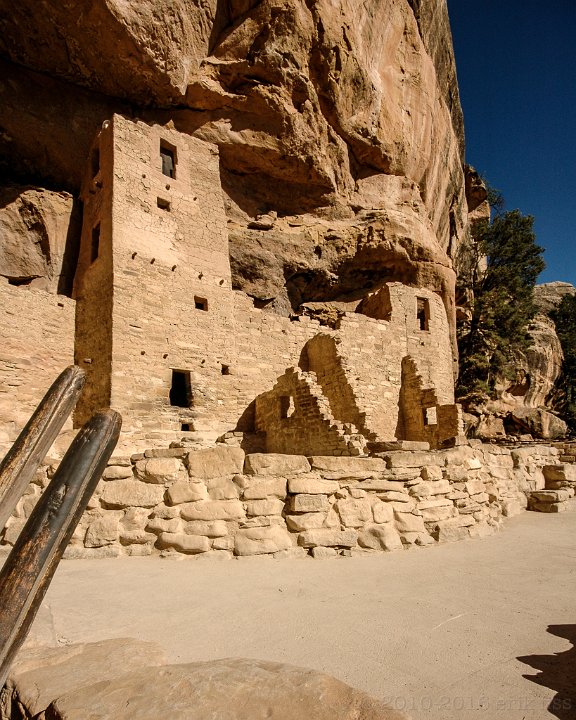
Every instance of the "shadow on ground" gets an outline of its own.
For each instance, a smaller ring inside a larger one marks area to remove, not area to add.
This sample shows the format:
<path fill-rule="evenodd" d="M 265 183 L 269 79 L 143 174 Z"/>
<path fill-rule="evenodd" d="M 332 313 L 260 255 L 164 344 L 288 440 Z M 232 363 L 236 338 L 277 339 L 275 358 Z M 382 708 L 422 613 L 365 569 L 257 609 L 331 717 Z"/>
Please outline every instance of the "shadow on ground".
<path fill-rule="evenodd" d="M 520 661 L 539 671 L 539 675 L 523 675 L 526 679 L 556 691 L 556 695 L 548 706 L 548 711 L 556 717 L 562 720 L 576 720 L 576 625 L 549 625 L 548 632 L 558 637 L 566 639 L 574 646 L 566 651 L 551 655 L 535 655 L 519 657 Z"/>

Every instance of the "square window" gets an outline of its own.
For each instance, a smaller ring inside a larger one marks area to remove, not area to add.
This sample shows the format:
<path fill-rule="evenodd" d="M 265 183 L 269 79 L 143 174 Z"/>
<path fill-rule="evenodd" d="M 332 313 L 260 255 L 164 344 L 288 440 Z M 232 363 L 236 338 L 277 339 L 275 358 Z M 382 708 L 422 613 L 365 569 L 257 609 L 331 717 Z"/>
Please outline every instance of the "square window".
<path fill-rule="evenodd" d="M 161 140 L 160 143 L 160 153 L 162 173 L 168 177 L 175 179 L 176 177 L 176 164 L 177 160 L 176 153 L 176 148 L 165 141 Z"/>
<path fill-rule="evenodd" d="M 165 211 L 170 211 L 170 201 L 166 200 L 165 198 L 157 197 L 157 207 Z"/>
<path fill-rule="evenodd" d="M 195 309 L 204 311 L 208 311 L 208 302 L 206 298 L 202 298 L 197 296 L 194 296 L 194 301 Z"/>

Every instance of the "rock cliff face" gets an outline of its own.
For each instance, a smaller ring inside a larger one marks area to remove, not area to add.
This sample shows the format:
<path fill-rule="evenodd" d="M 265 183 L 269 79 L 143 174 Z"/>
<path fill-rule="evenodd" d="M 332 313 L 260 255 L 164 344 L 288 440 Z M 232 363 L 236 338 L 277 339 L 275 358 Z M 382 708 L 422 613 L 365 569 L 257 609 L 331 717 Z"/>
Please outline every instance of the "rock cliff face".
<path fill-rule="evenodd" d="M 0 83 L 0 152 L 4 174 L 76 193 L 93 134 L 113 110 L 157 122 L 172 122 L 177 129 L 218 145 L 228 212 L 234 284 L 277 312 L 292 313 L 302 302 L 347 299 L 393 279 L 427 287 L 442 295 L 450 321 L 454 323 L 454 274 L 451 262 L 468 221 L 462 164 L 463 125 L 445 0 L 372 0 L 359 4 L 350 0 L 204 0 L 196 4 L 179 0 L 95 0 L 89 3 L 0 0 L 0 53 L 3 59 Z"/>
<path fill-rule="evenodd" d="M 6 278 L 13 285 L 32 285 L 42 287 L 56 293 L 69 294 L 74 271 L 77 250 L 75 241 L 80 229 L 80 217 L 71 195 L 67 193 L 12 186 L 0 188 L 0 275 Z"/>
<path fill-rule="evenodd" d="M 562 349 L 550 312 L 559 305 L 563 296 L 576 293 L 576 289 L 570 283 L 554 282 L 536 286 L 534 296 L 538 311 L 529 328 L 531 342 L 527 351 L 518 356 L 510 374 L 516 375 L 513 381 L 502 379 L 498 387 L 498 399 L 488 403 L 476 431 L 481 436 L 486 438 L 497 437 L 507 432 L 514 434 L 530 433 L 536 437 L 554 438 L 565 436 L 567 429 L 566 423 L 554 414 L 554 391 L 560 381 L 563 357 Z"/>

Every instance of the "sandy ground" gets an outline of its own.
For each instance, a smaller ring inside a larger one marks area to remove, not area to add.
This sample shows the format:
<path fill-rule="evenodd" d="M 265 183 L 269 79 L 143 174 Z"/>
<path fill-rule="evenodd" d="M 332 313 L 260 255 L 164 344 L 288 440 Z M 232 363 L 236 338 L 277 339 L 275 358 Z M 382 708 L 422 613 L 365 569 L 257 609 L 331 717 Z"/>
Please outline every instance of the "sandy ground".
<path fill-rule="evenodd" d="M 373 556 L 324 560 L 273 560 L 258 558 L 230 561 L 139 559 L 62 561 L 34 625 L 31 638 L 57 644 L 128 636 L 156 641 L 164 647 L 171 662 L 242 656 L 281 661 L 325 671 L 402 709 L 416 720 L 462 720 L 479 717 L 488 720 L 542 720 L 549 717 L 576 718 L 574 644 L 576 640 L 576 510 L 560 515 L 528 513 L 507 522 L 504 530 L 493 538 Z M 545 663 L 544 686 L 531 680 L 541 663 Z M 558 694 L 564 673 L 573 687 Z M 546 709 L 556 697 L 556 710 Z"/>

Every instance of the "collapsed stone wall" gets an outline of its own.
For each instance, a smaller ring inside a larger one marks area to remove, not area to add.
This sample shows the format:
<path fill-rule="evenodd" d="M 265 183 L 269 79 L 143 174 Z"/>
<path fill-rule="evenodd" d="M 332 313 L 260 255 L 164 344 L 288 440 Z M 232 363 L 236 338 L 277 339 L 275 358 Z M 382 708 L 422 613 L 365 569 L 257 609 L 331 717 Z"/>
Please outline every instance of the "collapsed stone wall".
<path fill-rule="evenodd" d="M 183 554 L 226 558 L 265 554 L 277 557 L 321 557 L 383 551 L 492 534 L 501 526 L 503 518 L 523 512 L 527 505 L 527 494 L 545 488 L 543 467 L 556 464 L 559 452 L 554 448 L 539 446 L 511 449 L 479 444 L 440 451 L 391 451 L 372 458 L 247 454 L 237 446 L 220 444 L 215 447 L 190 451 L 185 448 L 155 449 L 111 461 L 66 552 L 67 557 L 114 557 L 120 555 Z M 41 468 L 7 525 L 1 542 L 12 545 L 54 470 L 53 466 Z"/>

